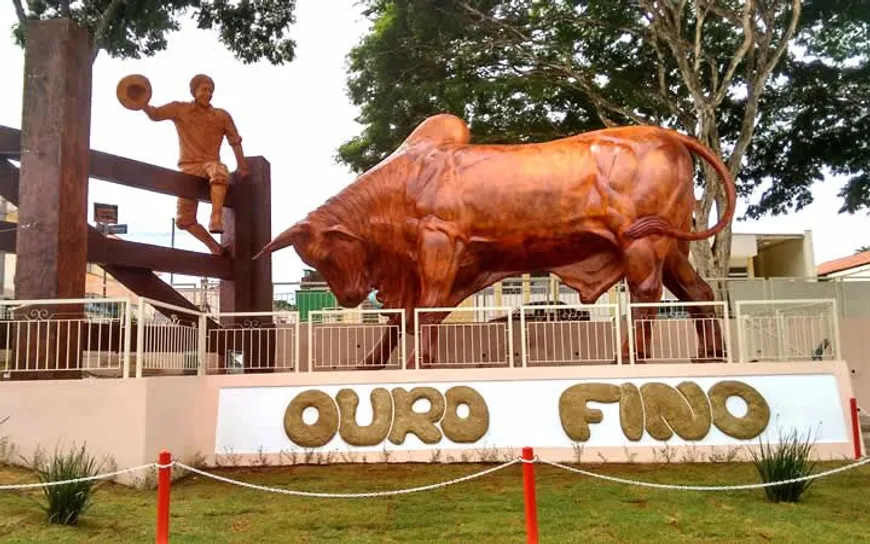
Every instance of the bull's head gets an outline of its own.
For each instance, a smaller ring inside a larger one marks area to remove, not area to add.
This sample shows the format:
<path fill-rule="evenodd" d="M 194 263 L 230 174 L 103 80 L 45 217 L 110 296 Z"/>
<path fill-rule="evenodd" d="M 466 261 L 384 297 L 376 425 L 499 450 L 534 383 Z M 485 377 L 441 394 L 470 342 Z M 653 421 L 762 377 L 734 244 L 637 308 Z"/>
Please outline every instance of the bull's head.
<path fill-rule="evenodd" d="M 356 307 L 364 301 L 373 288 L 369 266 L 368 252 L 364 240 L 343 225 L 322 226 L 309 220 L 304 220 L 284 231 L 262 249 L 254 258 L 255 259 L 292 245 L 302 260 L 322 274 L 339 304 L 345 307 Z"/>

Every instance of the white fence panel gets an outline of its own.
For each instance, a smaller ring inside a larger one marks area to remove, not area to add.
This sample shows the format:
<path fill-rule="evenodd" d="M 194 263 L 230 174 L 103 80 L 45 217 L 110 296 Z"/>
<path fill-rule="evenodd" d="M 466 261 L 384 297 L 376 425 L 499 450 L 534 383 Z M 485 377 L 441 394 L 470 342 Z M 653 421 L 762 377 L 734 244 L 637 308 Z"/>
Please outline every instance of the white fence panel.
<path fill-rule="evenodd" d="M 840 360 L 839 324 L 835 299 L 798 299 L 770 301 L 737 301 L 737 319 L 741 362 L 831 360 Z"/>
<path fill-rule="evenodd" d="M 11 373 L 79 371 L 110 376 L 128 376 L 130 362 L 129 351 L 131 338 L 130 313 L 130 300 L 123 298 L 84 298 L 78 299 L 2 300 L 0 304 L 0 370 L 5 377 L 10 377 Z"/>
<path fill-rule="evenodd" d="M 487 308 L 471 307 L 441 308 L 415 308 L 415 325 L 414 346 L 415 368 L 427 368 L 508 367 L 514 366 L 513 333 L 514 316 L 509 306 L 495 306 Z M 430 361 L 422 361 L 421 347 L 425 341 L 431 345 Z M 444 314 L 448 316 L 439 323 L 422 323 L 435 314 Z"/>
<path fill-rule="evenodd" d="M 321 310 L 309 312 L 308 327 L 308 357 L 309 371 L 322 370 L 354 370 L 366 368 L 366 358 L 377 349 L 386 361 L 384 365 L 372 368 L 404 368 L 406 356 L 405 311 L 398 309 L 352 309 L 348 310 Z M 388 341 L 392 338 L 396 340 L 395 344 Z M 394 322 L 390 324 L 390 317 Z"/>
<path fill-rule="evenodd" d="M 730 335 L 730 322 L 727 303 L 715 302 L 690 302 L 630 303 L 628 309 L 628 319 L 630 358 L 630 363 L 669 362 L 710 362 L 726 360 L 732 362 L 732 355 Z M 632 309 L 655 309 L 657 313 L 642 319 L 634 319 Z M 643 337 L 638 338 L 637 330 L 638 326 L 644 331 L 649 331 L 649 344 L 645 346 Z M 693 316 L 689 308 L 694 308 L 710 315 L 702 316 Z"/>
<path fill-rule="evenodd" d="M 252 312 L 216 313 L 206 317 L 215 319 L 221 326 L 207 331 L 205 352 L 206 368 L 209 373 L 242 373 L 248 370 L 256 370 L 293 371 L 298 370 L 300 345 L 299 338 L 299 312 L 276 311 L 274 312 Z"/>
<path fill-rule="evenodd" d="M 200 361 L 203 355 L 204 341 L 199 336 L 206 331 L 201 326 L 205 315 L 200 312 L 146 298 L 141 296 L 135 316 L 137 320 L 136 376 L 141 378 L 146 371 L 162 371 L 160 373 L 187 374 L 201 371 Z"/>
<path fill-rule="evenodd" d="M 522 360 L 525 366 L 562 366 L 569 365 L 621 363 L 621 327 L 618 304 L 599 304 L 597 305 L 528 305 L 520 307 L 520 323 Z"/>

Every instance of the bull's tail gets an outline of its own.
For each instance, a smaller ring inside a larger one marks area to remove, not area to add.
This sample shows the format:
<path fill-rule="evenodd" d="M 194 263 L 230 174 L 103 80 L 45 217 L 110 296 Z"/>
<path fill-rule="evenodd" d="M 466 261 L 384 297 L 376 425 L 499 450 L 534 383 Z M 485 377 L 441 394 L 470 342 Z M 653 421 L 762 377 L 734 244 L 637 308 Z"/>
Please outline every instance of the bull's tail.
<path fill-rule="evenodd" d="M 700 156 L 714 168 L 724 184 L 727 202 L 725 212 L 714 226 L 706 230 L 698 232 L 687 232 L 676 229 L 661 216 L 650 216 L 639 218 L 623 233 L 627 238 L 636 239 L 652 235 L 664 235 L 686 241 L 695 241 L 705 239 L 715 235 L 725 228 L 732 219 L 736 208 L 736 187 L 734 179 L 724 163 L 708 148 L 695 139 L 678 133 L 674 133 L 689 150 Z"/>

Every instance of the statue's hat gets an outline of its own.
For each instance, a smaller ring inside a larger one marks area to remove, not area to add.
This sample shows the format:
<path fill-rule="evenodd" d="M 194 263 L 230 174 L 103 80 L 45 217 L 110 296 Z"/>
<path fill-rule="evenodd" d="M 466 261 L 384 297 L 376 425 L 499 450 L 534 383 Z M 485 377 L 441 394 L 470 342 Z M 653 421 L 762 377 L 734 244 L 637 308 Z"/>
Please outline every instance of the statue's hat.
<path fill-rule="evenodd" d="M 116 94 L 119 101 L 126 108 L 132 110 L 140 110 L 149 103 L 152 95 L 152 91 L 149 79 L 140 74 L 131 74 L 121 79 L 117 85 Z"/>

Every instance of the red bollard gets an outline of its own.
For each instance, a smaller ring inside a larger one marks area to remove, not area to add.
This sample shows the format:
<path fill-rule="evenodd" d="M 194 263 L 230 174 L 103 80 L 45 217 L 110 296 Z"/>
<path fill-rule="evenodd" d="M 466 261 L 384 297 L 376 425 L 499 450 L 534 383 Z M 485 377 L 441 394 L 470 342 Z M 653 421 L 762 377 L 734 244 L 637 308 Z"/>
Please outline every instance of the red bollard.
<path fill-rule="evenodd" d="M 861 458 L 862 448 L 862 433 L 860 427 L 859 414 L 856 399 L 851 397 L 850 402 L 850 407 L 853 432 L 853 441 L 855 458 L 856 460 Z"/>
<path fill-rule="evenodd" d="M 171 455 L 168 451 L 164 450 L 159 453 L 158 484 L 157 525 L 156 536 L 156 544 L 167 544 L 169 541 L 169 514 L 170 498 L 171 476 Z"/>
<path fill-rule="evenodd" d="M 523 482 L 524 492 L 525 512 L 527 531 L 527 540 L 528 544 L 538 544 L 539 540 L 537 516 L 537 511 L 535 487 L 534 462 L 534 455 L 533 448 L 529 447 L 522 448 L 523 470 Z"/>

